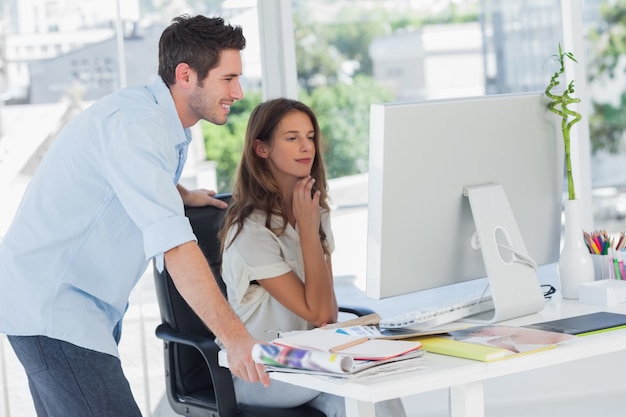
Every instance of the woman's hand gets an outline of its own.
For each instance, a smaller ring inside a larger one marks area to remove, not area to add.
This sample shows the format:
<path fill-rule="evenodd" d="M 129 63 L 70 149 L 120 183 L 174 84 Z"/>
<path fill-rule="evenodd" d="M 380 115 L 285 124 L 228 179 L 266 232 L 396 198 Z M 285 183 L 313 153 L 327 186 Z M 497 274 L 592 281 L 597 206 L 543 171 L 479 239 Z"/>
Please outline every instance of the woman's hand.
<path fill-rule="evenodd" d="M 321 192 L 319 190 L 312 192 L 315 181 L 315 179 L 309 176 L 298 180 L 294 188 L 292 199 L 292 209 L 293 215 L 301 233 L 304 231 L 314 232 L 318 236 L 320 221 L 320 212 L 319 201 Z"/>

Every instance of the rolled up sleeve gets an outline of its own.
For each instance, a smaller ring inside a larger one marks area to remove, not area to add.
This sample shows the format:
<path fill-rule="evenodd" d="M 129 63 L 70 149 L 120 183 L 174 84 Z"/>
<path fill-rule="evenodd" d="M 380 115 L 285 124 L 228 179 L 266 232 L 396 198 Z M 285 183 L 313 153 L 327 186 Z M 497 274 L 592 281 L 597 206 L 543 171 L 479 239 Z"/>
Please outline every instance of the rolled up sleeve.
<path fill-rule="evenodd" d="M 148 128 L 142 122 L 125 123 L 125 129 L 118 132 L 110 141 L 111 151 L 106 152 L 105 165 L 108 179 L 116 195 L 128 215 L 141 231 L 143 238 L 144 252 L 146 259 L 154 258 L 157 267 L 162 272 L 163 264 L 163 252 L 182 244 L 196 239 L 189 222 L 184 213 L 183 203 L 175 184 L 175 174 L 179 166 L 181 153 L 176 147 L 184 145 L 186 140 L 185 131 L 181 128 L 177 134 L 172 134 L 165 125 L 154 124 Z M 165 144 L 164 146 L 155 146 L 155 142 Z"/>
<path fill-rule="evenodd" d="M 154 258 L 158 271 L 162 273 L 164 264 L 163 253 L 172 248 L 191 241 L 197 241 L 189 222 L 188 218 L 181 216 L 173 216 L 164 219 L 143 229 L 144 248 L 146 259 Z"/>

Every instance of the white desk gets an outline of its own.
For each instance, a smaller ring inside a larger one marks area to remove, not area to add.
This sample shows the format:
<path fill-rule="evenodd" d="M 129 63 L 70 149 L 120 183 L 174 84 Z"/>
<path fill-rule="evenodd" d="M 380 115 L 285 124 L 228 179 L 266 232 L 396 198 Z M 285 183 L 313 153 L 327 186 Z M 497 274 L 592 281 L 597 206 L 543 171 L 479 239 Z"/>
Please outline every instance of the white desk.
<path fill-rule="evenodd" d="M 374 417 L 374 403 L 388 399 L 405 397 L 446 388 L 449 390 L 449 415 L 453 417 L 484 417 L 484 403 L 483 382 L 490 379 L 548 367 L 554 365 L 577 361 L 614 352 L 626 350 L 626 329 L 583 337 L 579 340 L 553 349 L 524 356 L 496 362 L 486 363 L 428 353 L 428 369 L 364 381 L 338 381 L 307 375 L 273 373 L 272 378 L 297 385 L 346 397 L 347 417 Z M 620 313 L 626 313 L 626 304 L 606 309 L 556 297 L 548 302 L 545 308 L 539 313 L 505 322 L 507 324 L 522 325 L 605 310 Z"/>

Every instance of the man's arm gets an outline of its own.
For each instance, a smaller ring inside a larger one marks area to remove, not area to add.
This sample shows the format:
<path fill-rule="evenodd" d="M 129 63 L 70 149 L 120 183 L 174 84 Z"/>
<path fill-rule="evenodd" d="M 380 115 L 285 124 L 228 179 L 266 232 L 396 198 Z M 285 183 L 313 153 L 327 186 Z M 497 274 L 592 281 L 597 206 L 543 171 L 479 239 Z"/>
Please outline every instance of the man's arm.
<path fill-rule="evenodd" d="M 220 208 L 227 208 L 227 203 L 218 199 L 212 198 L 217 193 L 214 191 L 205 189 L 189 190 L 177 183 L 177 188 L 180 194 L 184 204 L 191 207 L 198 207 L 211 205 Z"/>
<path fill-rule="evenodd" d="M 229 368 L 235 375 L 249 382 L 256 382 L 261 381 L 265 386 L 269 385 L 269 376 L 263 371 L 263 366 L 253 362 L 251 355 L 253 344 L 259 342 L 252 337 L 220 291 L 206 259 L 198 246 L 194 241 L 190 241 L 165 252 L 165 263 L 176 287 L 183 298 L 202 320 L 225 345 L 228 357 Z"/>

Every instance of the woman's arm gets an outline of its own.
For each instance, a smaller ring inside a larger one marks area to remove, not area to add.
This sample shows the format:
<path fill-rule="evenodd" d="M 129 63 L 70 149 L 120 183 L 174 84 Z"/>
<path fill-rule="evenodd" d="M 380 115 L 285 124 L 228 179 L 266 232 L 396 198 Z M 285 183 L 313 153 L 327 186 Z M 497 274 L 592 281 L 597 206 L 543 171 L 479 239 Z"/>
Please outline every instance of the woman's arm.
<path fill-rule="evenodd" d="M 300 241 L 304 264 L 305 282 L 303 283 L 293 270 L 275 278 L 259 280 L 259 284 L 283 305 L 296 314 L 311 323 L 317 326 L 337 321 L 338 309 L 333 285 L 332 266 L 330 259 L 326 260 L 319 235 L 320 220 L 319 193 L 311 194 L 311 189 L 314 181 L 309 178 L 299 180 L 294 190 L 292 210 L 300 233 Z"/>

